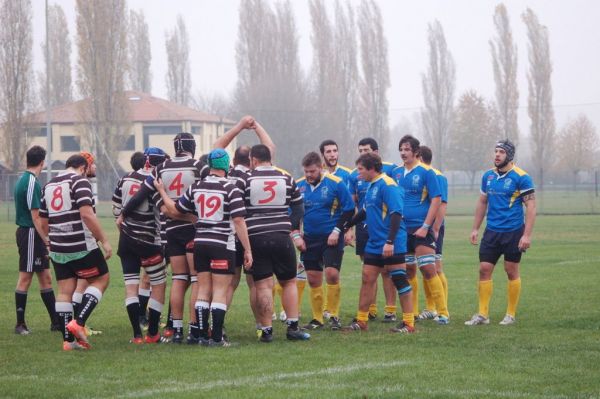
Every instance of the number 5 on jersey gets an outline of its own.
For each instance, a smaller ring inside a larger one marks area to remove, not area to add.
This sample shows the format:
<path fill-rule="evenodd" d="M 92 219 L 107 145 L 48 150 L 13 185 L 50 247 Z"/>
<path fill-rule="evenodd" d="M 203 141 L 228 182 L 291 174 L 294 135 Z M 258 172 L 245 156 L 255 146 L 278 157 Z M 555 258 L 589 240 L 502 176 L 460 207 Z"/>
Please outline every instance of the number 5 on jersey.
<path fill-rule="evenodd" d="M 250 181 L 250 203 L 254 206 L 278 206 L 285 205 L 286 199 L 286 185 L 284 179 L 274 178 L 269 178 L 267 179 L 254 179 Z"/>

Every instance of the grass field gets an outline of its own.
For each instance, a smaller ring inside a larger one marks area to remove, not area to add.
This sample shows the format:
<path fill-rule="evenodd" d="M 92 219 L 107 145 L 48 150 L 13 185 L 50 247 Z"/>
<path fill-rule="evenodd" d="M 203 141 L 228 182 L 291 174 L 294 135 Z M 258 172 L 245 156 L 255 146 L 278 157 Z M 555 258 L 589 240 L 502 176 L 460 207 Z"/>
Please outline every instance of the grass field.
<path fill-rule="evenodd" d="M 49 323 L 35 281 L 30 291 L 26 317 L 33 334 L 25 337 L 14 336 L 14 289 L 17 273 L 14 225 L 0 222 L 0 397 L 67 397 L 71 398 L 158 397 L 220 397 L 235 398 L 258 397 L 336 397 L 539 398 L 600 397 L 600 255 L 598 235 L 600 215 L 588 216 L 540 216 L 536 224 L 533 246 L 524 257 L 522 269 L 523 288 L 516 326 L 502 327 L 497 324 L 504 314 L 506 303 L 506 278 L 501 268 L 496 272 L 490 326 L 467 327 L 463 324 L 476 310 L 477 249 L 467 243 L 471 217 L 449 217 L 445 247 L 446 271 L 449 280 L 451 325 L 438 326 L 428 322 L 418 324 L 418 333 L 411 336 L 399 336 L 388 333 L 386 324 L 372 322 L 368 333 L 343 334 L 329 331 L 315 332 L 310 342 L 286 342 L 282 323 L 275 324 L 276 341 L 270 345 L 257 343 L 247 304 L 247 289 L 241 285 L 227 318 L 228 333 L 237 346 L 229 348 L 209 348 L 165 345 L 133 346 L 128 343 L 131 333 L 124 306 L 124 292 L 118 257 L 110 260 L 112 283 L 90 321 L 91 326 L 104 331 L 104 335 L 92 337 L 93 350 L 86 352 L 62 353 L 60 334 L 48 332 Z M 349 251 L 342 272 L 342 316 L 345 323 L 355 315 L 361 266 Z M 110 219 L 102 219 L 115 245 L 116 235 Z M 307 322 L 309 307 L 306 294 L 303 311 Z"/>

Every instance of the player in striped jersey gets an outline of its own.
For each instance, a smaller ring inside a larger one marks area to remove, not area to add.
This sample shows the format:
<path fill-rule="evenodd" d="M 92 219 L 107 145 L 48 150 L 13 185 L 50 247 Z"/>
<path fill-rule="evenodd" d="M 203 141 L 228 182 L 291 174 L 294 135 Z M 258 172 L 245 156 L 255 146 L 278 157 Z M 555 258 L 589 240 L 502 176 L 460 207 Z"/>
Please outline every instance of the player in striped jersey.
<path fill-rule="evenodd" d="M 271 162 L 271 153 L 267 145 L 259 144 L 252 147 L 250 155 L 252 170 L 245 182 L 245 197 L 247 213 L 246 221 L 253 253 L 253 262 L 252 274 L 256 288 L 256 298 L 259 311 L 259 321 L 262 330 L 260 340 L 264 342 L 272 342 L 273 333 L 271 316 L 273 312 L 273 273 L 283 288 L 283 304 L 287 314 L 287 338 L 291 340 L 307 340 L 311 336 L 298 328 L 298 304 L 296 280 L 296 256 L 290 235 L 292 229 L 297 246 L 304 251 L 305 247 L 299 231 L 300 222 L 303 212 L 302 198 L 294 180 L 288 173 L 273 166 Z"/>
<path fill-rule="evenodd" d="M 109 282 L 109 273 L 106 261 L 112 254 L 112 248 L 96 217 L 95 212 L 91 185 L 85 177 L 88 165 L 85 158 L 80 155 L 73 155 L 67 160 L 65 172 L 50 180 L 44 187 L 40 210 L 43 231 L 49 235 L 50 245 L 50 258 L 54 265 L 59 292 L 56 304 L 57 315 L 62 320 L 61 327 L 64 340 L 62 349 L 67 350 L 86 348 L 90 348 L 84 328 L 86 321 L 99 302 Z M 81 308 L 73 320 L 73 308 L 71 300 L 78 278 L 85 279 L 90 283 L 84 294 Z M 98 246 L 98 240 L 104 251 L 104 256 Z"/>
<path fill-rule="evenodd" d="M 163 199 L 168 217 L 176 219 L 185 219 L 190 214 L 197 218 L 194 242 L 194 262 L 198 277 L 198 291 L 195 304 L 195 308 L 200 327 L 200 343 L 209 346 L 230 346 L 223 338 L 223 325 L 227 308 L 227 292 L 231 284 L 231 280 L 235 272 L 235 240 L 233 228 L 244 248 L 244 267 L 250 268 L 252 264 L 252 255 L 244 217 L 246 213 L 242 193 L 233 182 L 227 179 L 226 174 L 229 169 L 229 156 L 224 149 L 215 149 L 209 154 L 208 161 L 210 168 L 209 176 L 189 187 L 177 203 L 170 199 L 158 180 L 156 185 Z M 212 321 L 211 330 L 209 334 L 209 315 Z"/>
<path fill-rule="evenodd" d="M 37 276 L 39 284 L 41 296 L 50 317 L 52 331 L 60 329 L 55 316 L 55 299 L 49 267 L 47 247 L 47 238 L 44 234 L 40 223 L 39 212 L 42 190 L 37 178 L 43 169 L 46 153 L 45 149 L 39 146 L 33 146 L 26 152 L 27 168 L 15 185 L 14 194 L 16 213 L 16 221 L 17 226 L 16 237 L 19 255 L 19 275 L 15 293 L 15 301 L 17 320 L 14 333 L 21 335 L 30 334 L 25 321 L 25 311 L 27 300 L 27 293 L 30 286 L 34 272 Z"/>
<path fill-rule="evenodd" d="M 150 196 L 161 211 L 162 200 L 153 183 L 156 179 L 160 178 L 169 197 L 174 200 L 179 198 L 190 185 L 206 176 L 208 172 L 208 167 L 199 161 L 194 159 L 196 145 L 194 136 L 189 133 L 179 133 L 174 139 L 175 156 L 156 167 L 151 176 L 144 183 L 138 192 L 123 209 L 124 218 L 141 203 Z M 192 296 L 196 295 L 196 273 L 193 267 L 193 239 L 195 230 L 193 224 L 187 221 L 175 220 L 168 218 L 166 228 L 168 253 L 172 269 L 172 283 L 170 301 L 174 332 L 172 343 L 183 343 L 183 314 L 185 295 L 189 280 L 192 286 Z M 193 309 L 193 301 L 190 300 L 190 339 L 197 341 L 198 328 Z"/>
<path fill-rule="evenodd" d="M 149 316 L 148 334 L 144 340 L 148 343 L 157 343 L 161 337 L 158 333 L 160 317 L 164 303 L 166 274 L 164 260 L 160 243 L 160 226 L 157 222 L 157 210 L 152 202 L 147 199 L 125 218 L 120 217 L 121 209 L 136 193 L 155 167 L 165 161 L 165 153 L 160 149 L 151 146 L 144 151 L 145 163 L 144 167 L 128 174 L 119 180 L 113 196 L 113 212 L 118 216 L 117 221 L 121 233 L 119 243 L 118 254 L 121 259 L 126 292 L 125 304 L 134 335 L 131 342 L 135 344 L 143 343 L 140 321 L 142 310 L 139 299 L 139 290 L 140 272 L 143 267 L 148 276 L 153 289 L 149 301 Z"/>

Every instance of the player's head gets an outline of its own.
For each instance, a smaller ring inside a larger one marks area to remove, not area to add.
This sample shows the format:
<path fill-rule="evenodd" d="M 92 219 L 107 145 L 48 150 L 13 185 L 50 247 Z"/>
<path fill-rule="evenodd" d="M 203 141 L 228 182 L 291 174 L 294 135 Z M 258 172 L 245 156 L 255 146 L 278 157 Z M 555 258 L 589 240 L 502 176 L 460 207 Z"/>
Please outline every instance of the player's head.
<path fill-rule="evenodd" d="M 79 154 L 87 160 L 87 166 L 86 177 L 91 178 L 96 177 L 96 169 L 95 158 L 90 152 L 84 151 Z"/>
<path fill-rule="evenodd" d="M 211 151 L 208 155 L 208 164 L 211 169 L 216 170 L 220 170 L 226 172 L 230 169 L 230 158 L 227 152 L 224 149 L 218 148 Z"/>
<path fill-rule="evenodd" d="M 73 155 L 67 159 L 65 166 L 67 169 L 71 168 L 77 173 L 84 176 L 88 173 L 88 163 L 87 159 L 83 156 L 79 154 Z"/>
<path fill-rule="evenodd" d="M 360 140 L 358 144 L 358 150 L 360 155 L 367 153 L 373 152 L 378 153 L 378 144 L 377 142 L 374 138 L 368 137 Z"/>
<path fill-rule="evenodd" d="M 419 155 L 420 153 L 420 158 L 422 162 L 428 165 L 431 165 L 432 161 L 432 153 L 431 149 L 427 146 L 420 146 Z"/>
<path fill-rule="evenodd" d="M 244 145 L 237 148 L 234 154 L 233 163 L 234 166 L 238 165 L 242 165 L 249 168 L 250 166 L 250 147 L 246 145 Z"/>
<path fill-rule="evenodd" d="M 148 147 L 144 152 L 144 158 L 145 162 L 144 166 L 147 168 L 155 167 L 162 163 L 166 160 L 165 153 L 163 150 L 157 147 Z"/>
<path fill-rule="evenodd" d="M 322 160 L 317 152 L 312 151 L 308 153 L 304 156 L 302 160 L 302 164 L 306 181 L 310 184 L 314 184 L 319 182 L 321 178 L 322 168 Z"/>
<path fill-rule="evenodd" d="M 367 181 L 371 181 L 377 176 L 381 173 L 383 166 L 382 160 L 377 153 L 369 152 L 371 153 L 365 153 L 360 155 L 356 162 L 357 169 L 361 179 Z"/>
<path fill-rule="evenodd" d="M 319 147 L 320 152 L 324 160 L 325 165 L 328 167 L 333 167 L 337 166 L 338 162 L 339 153 L 338 152 L 338 145 L 334 140 L 328 139 L 322 142 Z"/>
<path fill-rule="evenodd" d="M 138 151 L 133 153 L 130 159 L 130 165 L 133 171 L 136 171 L 144 167 L 145 163 L 145 156 L 143 152 Z"/>
<path fill-rule="evenodd" d="M 266 145 L 258 144 L 251 147 L 250 154 L 251 167 L 253 168 L 260 164 L 265 163 L 271 163 L 271 154 L 269 149 Z"/>
<path fill-rule="evenodd" d="M 405 135 L 400 139 L 399 144 L 399 149 L 400 155 L 402 159 L 405 164 L 411 164 L 417 161 L 419 156 L 420 144 L 419 140 L 411 135 Z"/>
<path fill-rule="evenodd" d="M 515 146 L 510 140 L 506 139 L 497 142 L 495 146 L 495 157 L 494 164 L 496 168 L 501 169 L 513 161 L 515 154 Z"/>
<path fill-rule="evenodd" d="M 183 132 L 176 135 L 173 141 L 174 143 L 174 149 L 176 156 L 180 156 L 185 153 L 189 153 L 194 158 L 196 147 L 196 142 L 194 136 L 189 133 Z"/>
<path fill-rule="evenodd" d="M 26 162 L 28 168 L 33 168 L 41 166 L 43 169 L 43 165 L 46 155 L 46 150 L 42 147 L 37 145 L 30 148 L 26 153 Z"/>

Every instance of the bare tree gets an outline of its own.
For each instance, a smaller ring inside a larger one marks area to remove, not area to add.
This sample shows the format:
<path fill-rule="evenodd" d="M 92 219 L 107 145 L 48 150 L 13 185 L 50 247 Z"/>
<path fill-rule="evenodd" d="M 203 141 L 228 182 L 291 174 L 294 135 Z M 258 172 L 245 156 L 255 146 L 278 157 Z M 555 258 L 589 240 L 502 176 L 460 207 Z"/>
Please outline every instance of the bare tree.
<path fill-rule="evenodd" d="M 360 35 L 361 61 L 363 75 L 360 90 L 362 108 L 360 113 L 363 121 L 361 131 L 366 132 L 382 143 L 387 142 L 389 137 L 388 114 L 388 101 L 387 94 L 390 84 L 387 48 L 387 42 L 383 28 L 383 21 L 380 8 L 374 0 L 363 0 L 360 6 L 358 20 Z"/>
<path fill-rule="evenodd" d="M 32 60 L 32 9 L 30 0 L 17 1 L 11 0 L 0 0 L 0 47 L 0 118 L 3 135 L 1 139 L 2 152 L 7 165 L 11 170 L 16 171 L 22 166 L 26 144 L 24 130 L 24 117 L 31 99 L 31 92 L 33 83 Z"/>
<path fill-rule="evenodd" d="M 491 107 L 487 105 L 483 97 L 474 91 L 466 91 L 460 98 L 455 113 L 455 118 L 453 126 L 453 133 L 450 139 L 449 155 L 446 159 L 447 163 L 452 169 L 464 171 L 469 175 L 471 191 L 473 189 L 475 178 L 478 172 L 487 168 L 490 163 L 494 142 L 497 138 L 492 122 Z M 437 158 L 437 153 L 433 152 Z"/>
<path fill-rule="evenodd" d="M 527 75 L 529 92 L 528 103 L 528 113 L 531 120 L 530 133 L 532 145 L 532 159 L 540 189 L 544 188 L 544 175 L 552 166 L 555 138 L 555 122 L 552 101 L 552 86 L 551 82 L 552 66 L 550 59 L 548 32 L 547 28 L 539 23 L 537 16 L 531 9 L 527 9 L 522 16 L 524 22 L 527 27 L 529 43 L 528 48 L 530 67 Z"/>
<path fill-rule="evenodd" d="M 452 126 L 455 83 L 455 66 L 452 56 L 448 50 L 443 30 L 440 22 L 436 20 L 428 27 L 429 59 L 428 71 L 422 77 L 423 96 L 425 104 L 422 114 L 423 127 L 427 140 L 436 156 L 440 169 L 445 167 L 445 154 L 450 139 Z"/>
<path fill-rule="evenodd" d="M 183 17 L 180 14 L 177 18 L 177 22 L 176 26 L 173 30 L 166 33 L 165 40 L 168 64 L 168 71 L 166 77 L 166 81 L 169 99 L 177 103 L 184 105 L 188 105 L 190 99 L 191 85 L 191 78 L 189 58 L 190 47 L 189 42 L 189 38 Z"/>
<path fill-rule="evenodd" d="M 77 0 L 77 13 L 78 79 L 77 83 L 80 93 L 85 99 L 80 110 L 82 120 L 85 124 L 87 143 L 92 151 L 96 154 L 98 167 L 99 195 L 104 196 L 109 195 L 118 176 L 115 161 L 126 131 L 129 117 L 127 99 L 124 92 L 124 84 L 127 61 L 126 26 L 127 18 L 125 0 L 113 0 L 97 1 Z"/>
<path fill-rule="evenodd" d="M 494 20 L 494 24 L 496 28 L 497 36 L 489 42 L 490 46 L 496 90 L 495 94 L 496 100 L 496 107 L 500 116 L 499 122 L 503 138 L 507 138 L 517 144 L 519 140 L 519 131 L 517 114 L 519 99 L 519 93 L 516 79 L 517 69 L 517 48 L 513 41 L 509 18 L 504 4 L 500 4 L 495 8 Z"/>
<path fill-rule="evenodd" d="M 59 5 L 49 5 L 48 14 L 48 42 L 42 44 L 45 64 L 49 67 L 43 71 L 38 73 L 39 80 L 40 94 L 44 107 L 48 105 L 52 107 L 73 101 L 72 100 L 71 50 L 72 51 L 67 21 L 63 8 Z M 50 73 L 48 98 L 46 98 L 46 70 Z M 48 52 L 44 51 L 49 43 Z M 47 54 L 49 59 L 45 59 Z"/>
<path fill-rule="evenodd" d="M 224 94 L 218 93 L 207 93 L 198 90 L 191 98 L 190 105 L 192 108 L 215 115 L 234 118 L 236 116 L 233 107 L 231 99 Z"/>
<path fill-rule="evenodd" d="M 581 114 L 574 120 L 569 121 L 561 130 L 559 136 L 560 148 L 569 149 L 560 152 L 559 162 L 561 169 L 570 171 L 573 174 L 572 179 L 574 190 L 576 187 L 578 178 L 580 171 L 590 170 L 595 166 L 594 163 L 598 156 L 598 152 L 600 144 L 600 140 L 597 134 L 595 127 L 586 115 Z"/>
<path fill-rule="evenodd" d="M 129 73 L 129 84 L 132 90 L 139 91 L 146 93 L 151 93 L 152 87 L 151 58 L 152 59 L 150 42 L 149 38 L 148 27 L 143 10 L 137 12 L 131 9 L 129 18 L 128 37 Z"/>

